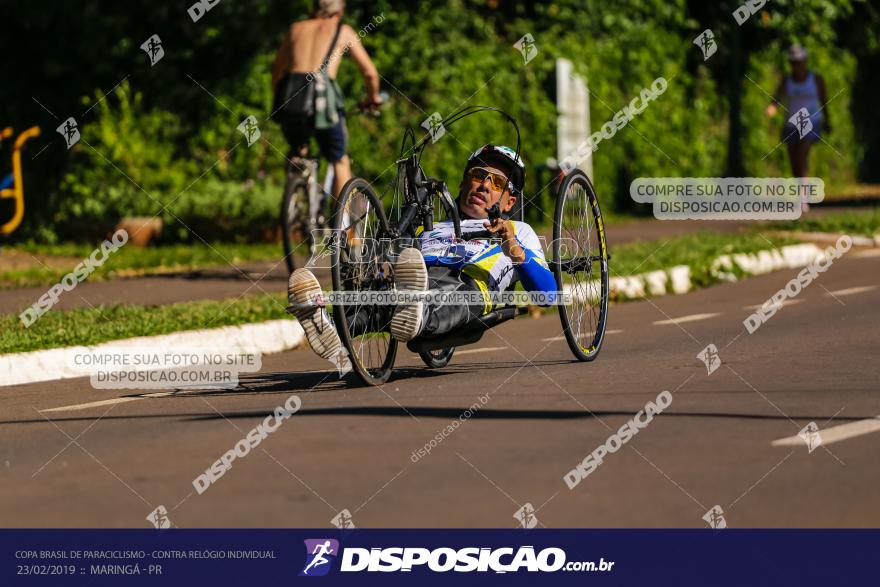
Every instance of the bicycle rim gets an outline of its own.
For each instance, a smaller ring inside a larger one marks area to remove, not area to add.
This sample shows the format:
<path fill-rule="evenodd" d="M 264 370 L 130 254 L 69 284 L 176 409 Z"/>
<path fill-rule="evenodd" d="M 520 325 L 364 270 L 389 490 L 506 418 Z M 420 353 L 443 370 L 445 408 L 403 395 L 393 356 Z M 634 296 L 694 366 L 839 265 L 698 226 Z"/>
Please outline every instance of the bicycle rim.
<path fill-rule="evenodd" d="M 307 197 L 306 182 L 302 180 L 295 180 L 285 192 L 281 207 L 280 218 L 284 253 L 288 271 L 292 273 L 296 267 L 294 254 L 299 248 L 294 239 L 295 233 L 302 231 L 303 204 L 308 201 Z"/>
<path fill-rule="evenodd" d="M 352 294 L 389 290 L 394 286 L 386 252 L 389 242 L 380 240 L 389 235 L 389 227 L 380 201 L 366 180 L 356 178 L 349 181 L 340 194 L 333 220 L 334 242 L 332 249 L 332 271 L 334 291 Z M 392 370 L 398 343 L 390 334 L 390 313 L 389 309 L 362 303 L 347 305 L 336 304 L 333 308 L 334 319 L 341 338 L 349 353 L 353 369 L 365 384 L 378 385 L 388 380 Z M 365 331 L 362 325 L 367 321 L 373 326 Z"/>
<path fill-rule="evenodd" d="M 558 193 L 554 219 L 553 252 L 553 268 L 560 290 L 570 296 L 570 303 L 558 306 L 564 334 L 573 353 L 581 361 L 591 361 L 598 355 L 604 338 L 608 305 L 608 258 L 603 221 L 597 197 L 590 181 L 582 172 L 576 172 L 563 180 Z"/>

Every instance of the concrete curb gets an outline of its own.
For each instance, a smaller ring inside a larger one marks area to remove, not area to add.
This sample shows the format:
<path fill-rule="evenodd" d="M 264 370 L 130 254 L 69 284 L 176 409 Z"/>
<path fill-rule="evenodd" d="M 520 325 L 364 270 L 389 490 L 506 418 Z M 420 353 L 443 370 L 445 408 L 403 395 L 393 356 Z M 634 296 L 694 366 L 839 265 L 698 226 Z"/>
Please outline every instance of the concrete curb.
<path fill-rule="evenodd" d="M 81 370 L 71 368 L 68 363 L 69 353 L 82 353 L 122 348 L 141 349 L 147 347 L 165 350 L 173 348 L 209 348 L 218 352 L 238 352 L 266 354 L 282 352 L 300 346 L 305 340 L 304 332 L 297 320 L 289 319 L 218 328 L 179 332 L 165 335 L 141 337 L 112 341 L 88 347 L 79 346 L 22 353 L 0 355 L 0 387 L 45 381 L 88 376 Z"/>
<path fill-rule="evenodd" d="M 852 240 L 853 246 L 874 247 L 880 247 L 880 234 L 872 236 L 874 237 L 857 235 L 846 235 L 842 233 L 814 232 L 782 231 L 774 231 L 773 234 L 801 239 L 809 241 L 814 241 L 823 243 L 834 244 L 843 236 L 849 236 Z"/>
<path fill-rule="evenodd" d="M 763 250 L 755 253 L 724 255 L 714 259 L 710 269 L 710 274 L 721 281 L 730 282 L 737 280 L 736 270 L 749 275 L 760 275 L 781 269 L 787 269 L 803 267 L 824 256 L 824 251 L 819 247 L 810 243 L 785 246 L 779 249 Z M 670 268 L 627 277 L 613 277 L 609 279 L 609 294 L 611 298 L 619 300 L 638 299 L 646 296 L 679 295 L 692 290 L 693 286 L 690 268 L 684 264 Z"/>

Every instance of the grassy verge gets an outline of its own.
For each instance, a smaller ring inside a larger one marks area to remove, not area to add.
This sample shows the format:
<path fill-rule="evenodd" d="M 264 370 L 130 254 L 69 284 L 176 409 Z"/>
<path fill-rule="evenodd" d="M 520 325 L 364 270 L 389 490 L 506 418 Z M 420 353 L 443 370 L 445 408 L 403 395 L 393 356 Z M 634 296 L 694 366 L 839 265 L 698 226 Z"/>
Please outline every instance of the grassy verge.
<path fill-rule="evenodd" d="M 126 246 L 111 254 L 107 261 L 89 277 L 90 281 L 110 279 L 114 277 L 141 275 L 215 267 L 254 261 L 280 261 L 283 255 L 281 245 L 274 243 L 248 244 L 214 243 L 209 246 L 204 244 L 178 245 L 141 248 Z M 34 259 L 33 264 L 26 268 L 0 269 L 0 287 L 48 286 L 58 282 L 64 275 L 74 269 L 78 263 L 92 254 L 95 246 L 75 244 L 47 245 L 26 244 L 16 246 L 13 251 L 37 257 L 48 257 L 70 259 L 70 267 L 62 268 L 56 263 L 43 264 Z"/>
<path fill-rule="evenodd" d="M 808 216 L 797 221 L 777 223 L 772 224 L 773 229 L 808 232 L 819 232 L 842 233 L 853 235 L 873 236 L 880 233 L 880 206 L 861 210 L 823 214 L 819 216 Z"/>
<path fill-rule="evenodd" d="M 162 306 L 112 305 L 64 312 L 49 311 L 28 329 L 23 326 L 17 315 L 0 315 L 0 354 L 20 352 L 77 345 L 91 345 L 112 340 L 141 336 L 165 334 L 179 331 L 228 326 L 290 317 L 285 311 L 286 295 L 270 295 L 248 296 L 233 300 L 186 302 Z"/>

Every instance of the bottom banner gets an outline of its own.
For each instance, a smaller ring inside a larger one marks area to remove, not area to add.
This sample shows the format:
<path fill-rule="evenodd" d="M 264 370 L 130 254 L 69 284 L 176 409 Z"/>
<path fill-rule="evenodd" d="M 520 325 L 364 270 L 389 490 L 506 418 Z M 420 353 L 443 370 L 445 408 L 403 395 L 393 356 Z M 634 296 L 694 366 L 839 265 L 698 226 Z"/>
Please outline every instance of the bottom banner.
<path fill-rule="evenodd" d="M 751 585 L 837 584 L 858 579 L 876 580 L 876 557 L 880 549 L 880 530 L 450 530 L 339 530 L 317 529 L 265 530 L 0 530 L 0 585 L 222 585 L 322 585 L 433 584 L 570 584 L 633 585 L 639 583 L 667 585 Z"/>

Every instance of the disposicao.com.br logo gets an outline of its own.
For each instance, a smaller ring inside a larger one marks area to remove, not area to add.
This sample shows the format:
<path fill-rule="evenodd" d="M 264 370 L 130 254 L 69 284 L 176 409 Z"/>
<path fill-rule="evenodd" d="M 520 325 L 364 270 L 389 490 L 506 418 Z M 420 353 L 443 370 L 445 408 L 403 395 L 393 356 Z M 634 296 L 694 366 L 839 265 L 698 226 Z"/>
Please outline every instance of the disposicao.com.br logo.
<path fill-rule="evenodd" d="M 414 570 L 427 570 L 440 573 L 451 572 L 483 572 L 506 573 L 522 571 L 532 572 L 581 571 L 610 571 L 615 563 L 602 558 L 598 561 L 566 561 L 566 553 L 562 548 L 551 547 L 536 551 L 533 546 L 522 546 L 517 548 L 509 547 L 492 548 L 484 547 L 470 547 L 458 548 L 443 547 L 432 549 L 417 547 L 391 547 L 375 548 L 347 547 L 343 548 L 339 572 L 410 572 Z M 306 564 L 300 576 L 315 576 L 327 574 L 331 567 L 331 555 L 334 559 L 338 552 L 338 542 L 330 539 L 306 540 L 307 556 Z"/>
<path fill-rule="evenodd" d="M 305 565 L 299 576 L 322 576 L 327 575 L 332 566 L 332 562 L 338 554 L 339 550 L 339 544 L 337 540 L 333 539 L 304 539 L 307 556 Z"/>

